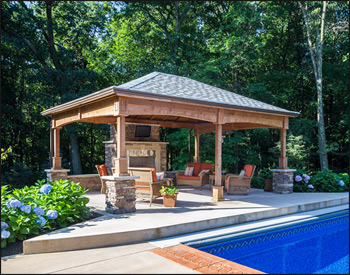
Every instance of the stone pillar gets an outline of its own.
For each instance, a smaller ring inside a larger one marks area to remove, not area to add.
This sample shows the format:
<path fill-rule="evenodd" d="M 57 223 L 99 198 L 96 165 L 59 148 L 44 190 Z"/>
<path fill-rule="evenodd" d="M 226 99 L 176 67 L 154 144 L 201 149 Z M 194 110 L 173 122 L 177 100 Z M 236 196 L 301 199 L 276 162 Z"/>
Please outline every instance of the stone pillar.
<path fill-rule="evenodd" d="M 67 175 L 70 170 L 68 169 L 45 169 L 45 171 L 47 175 L 47 181 L 51 181 L 52 182 L 61 179 L 68 179 L 68 175 Z"/>
<path fill-rule="evenodd" d="M 106 180 L 106 212 L 117 214 L 130 213 L 136 211 L 135 179 L 140 177 L 131 176 L 119 177 L 105 176 L 101 178 Z"/>
<path fill-rule="evenodd" d="M 273 173 L 272 191 L 275 193 L 284 194 L 293 193 L 293 172 L 297 170 L 295 169 L 270 169 Z"/>

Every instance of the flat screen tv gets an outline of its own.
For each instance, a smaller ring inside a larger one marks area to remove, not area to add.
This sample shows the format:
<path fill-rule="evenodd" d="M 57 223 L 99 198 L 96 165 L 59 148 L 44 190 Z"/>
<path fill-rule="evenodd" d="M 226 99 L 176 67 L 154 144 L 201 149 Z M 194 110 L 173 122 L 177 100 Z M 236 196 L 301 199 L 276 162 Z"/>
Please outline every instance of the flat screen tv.
<path fill-rule="evenodd" d="M 145 126 L 137 125 L 135 129 L 135 137 L 144 138 L 150 137 L 151 130 L 151 126 Z"/>

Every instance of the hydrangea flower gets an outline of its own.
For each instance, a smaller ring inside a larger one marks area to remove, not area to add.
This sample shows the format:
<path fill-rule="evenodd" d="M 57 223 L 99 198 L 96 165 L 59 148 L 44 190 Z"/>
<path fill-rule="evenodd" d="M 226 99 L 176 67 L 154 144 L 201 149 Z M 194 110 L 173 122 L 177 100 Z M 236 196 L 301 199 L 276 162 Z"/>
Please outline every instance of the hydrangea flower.
<path fill-rule="evenodd" d="M 2 230 L 1 233 L 1 239 L 6 239 L 10 237 L 10 232 L 6 230 Z"/>
<path fill-rule="evenodd" d="M 341 186 L 344 186 L 346 184 L 341 180 L 337 183 Z"/>
<path fill-rule="evenodd" d="M 48 210 L 47 213 L 48 219 L 56 219 L 58 216 L 58 214 L 56 210 Z"/>
<path fill-rule="evenodd" d="M 42 227 L 45 226 L 46 222 L 45 218 L 44 218 L 40 216 L 36 218 L 35 221 L 35 222 L 40 224 Z"/>
<path fill-rule="evenodd" d="M 31 206 L 29 205 L 23 205 L 20 207 L 21 211 L 22 211 L 28 214 L 31 212 Z"/>
<path fill-rule="evenodd" d="M 314 189 L 314 187 L 311 183 L 310 185 L 309 183 L 308 188 Z"/>
<path fill-rule="evenodd" d="M 43 185 L 40 189 L 40 193 L 47 194 L 50 192 L 53 187 L 51 185 L 47 184 Z"/>
<path fill-rule="evenodd" d="M 302 179 L 300 175 L 297 175 L 295 178 L 296 183 L 297 182 L 300 182 Z"/>
<path fill-rule="evenodd" d="M 33 211 L 36 215 L 44 215 L 45 212 L 44 211 L 41 207 L 35 207 L 34 206 Z"/>
<path fill-rule="evenodd" d="M 7 202 L 7 206 L 11 208 L 18 208 L 16 207 L 20 208 L 22 205 L 22 204 L 19 200 L 15 199 L 12 199 L 12 198 Z"/>
<path fill-rule="evenodd" d="M 6 229 L 8 226 L 9 225 L 5 222 L 1 222 L 1 230 Z"/>

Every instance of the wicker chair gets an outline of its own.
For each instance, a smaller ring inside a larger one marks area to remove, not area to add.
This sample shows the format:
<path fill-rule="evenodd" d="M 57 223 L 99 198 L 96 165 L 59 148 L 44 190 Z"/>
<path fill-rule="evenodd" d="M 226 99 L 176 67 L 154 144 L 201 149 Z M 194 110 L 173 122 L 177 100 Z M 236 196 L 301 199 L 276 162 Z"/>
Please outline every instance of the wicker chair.
<path fill-rule="evenodd" d="M 235 174 L 227 174 L 225 177 L 225 188 L 227 192 L 227 194 L 234 195 L 248 195 L 251 191 L 250 183 L 254 173 L 256 167 L 257 166 L 249 164 L 245 165 L 243 170 L 245 171 L 244 176 Z"/>

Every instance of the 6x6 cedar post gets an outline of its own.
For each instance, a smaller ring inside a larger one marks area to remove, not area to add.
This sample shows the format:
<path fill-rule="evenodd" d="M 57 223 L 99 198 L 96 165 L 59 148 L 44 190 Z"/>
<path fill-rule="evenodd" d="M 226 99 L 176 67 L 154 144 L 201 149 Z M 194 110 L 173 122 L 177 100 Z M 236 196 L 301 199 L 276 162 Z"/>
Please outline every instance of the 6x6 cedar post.
<path fill-rule="evenodd" d="M 194 161 L 195 163 L 199 163 L 200 162 L 199 151 L 199 141 L 200 135 L 197 130 L 198 129 L 194 129 L 195 147 Z"/>
<path fill-rule="evenodd" d="M 128 161 L 126 156 L 125 143 L 125 116 L 118 116 L 117 119 L 117 157 L 114 162 L 115 170 L 115 176 L 129 176 L 128 169 Z"/>
<path fill-rule="evenodd" d="M 215 124 L 215 172 L 215 184 L 213 187 L 213 196 L 212 200 L 218 202 L 216 201 L 221 201 L 224 199 L 223 196 L 223 186 L 221 186 L 222 174 L 222 124 L 216 123 L 218 124 Z"/>

